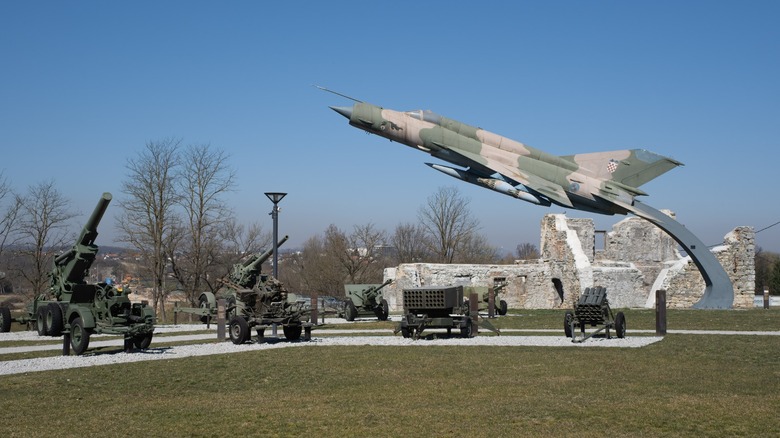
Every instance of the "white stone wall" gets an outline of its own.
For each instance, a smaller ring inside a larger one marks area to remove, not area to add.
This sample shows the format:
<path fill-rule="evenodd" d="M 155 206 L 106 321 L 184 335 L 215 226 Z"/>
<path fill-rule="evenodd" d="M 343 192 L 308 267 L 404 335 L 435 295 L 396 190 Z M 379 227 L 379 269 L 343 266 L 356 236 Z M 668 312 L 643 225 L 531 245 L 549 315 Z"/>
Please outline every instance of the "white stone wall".
<path fill-rule="evenodd" d="M 667 290 L 668 307 L 688 308 L 700 298 L 704 289 L 703 278 L 689 258 L 680 256 L 676 242 L 659 229 L 643 219 L 629 218 L 617 223 L 607 235 L 605 250 L 594 255 L 594 227 L 591 219 L 572 219 L 553 214 L 543 217 L 541 227 L 541 259 L 531 261 L 524 261 L 511 265 L 405 264 L 385 270 L 384 277 L 395 281 L 383 289 L 383 294 L 392 311 L 400 311 L 403 307 L 401 292 L 404 288 L 459 285 L 468 286 L 491 286 L 498 278 L 508 283 L 500 298 L 506 300 L 510 308 L 571 308 L 585 287 L 606 286 L 611 307 L 654 307 L 655 290 L 662 288 Z M 714 250 L 733 282 L 735 291 L 734 307 L 751 307 L 755 280 L 754 261 L 754 233 L 751 227 L 738 227 L 726 236 L 724 244 Z M 562 301 L 554 285 L 554 280 L 559 280 L 564 294 Z"/>

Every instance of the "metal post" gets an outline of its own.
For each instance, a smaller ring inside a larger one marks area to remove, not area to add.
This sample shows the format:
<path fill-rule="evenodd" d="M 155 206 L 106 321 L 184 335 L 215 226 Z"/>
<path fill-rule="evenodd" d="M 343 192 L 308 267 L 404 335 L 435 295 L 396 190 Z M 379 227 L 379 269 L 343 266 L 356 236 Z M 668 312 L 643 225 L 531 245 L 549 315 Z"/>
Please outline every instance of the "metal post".
<path fill-rule="evenodd" d="M 225 319 L 226 311 L 226 299 L 219 299 L 217 302 L 217 339 L 220 341 L 225 341 L 226 337 L 226 317 Z"/>
<path fill-rule="evenodd" d="M 318 311 L 318 295 L 316 292 L 312 294 L 311 299 L 311 314 L 310 318 L 311 322 L 315 324 L 317 323 Z"/>
<path fill-rule="evenodd" d="M 770 301 L 769 288 L 766 286 L 764 286 L 763 297 L 763 308 L 765 309 L 769 309 L 770 305 Z"/>
<path fill-rule="evenodd" d="M 495 318 L 495 297 L 494 286 L 490 286 L 488 289 L 488 318 Z"/>
<path fill-rule="evenodd" d="M 656 336 L 665 336 L 667 332 L 666 305 L 666 290 L 662 289 L 656 290 L 656 307 L 655 311 L 656 315 Z"/>
<path fill-rule="evenodd" d="M 287 193 L 275 192 L 266 192 L 265 194 L 273 204 L 272 212 L 269 214 L 272 216 L 273 226 L 273 277 L 278 279 L 278 214 L 280 210 L 278 204 Z"/>
<path fill-rule="evenodd" d="M 177 300 L 175 303 L 174 301 L 174 311 L 173 309 L 174 315 L 174 320 L 173 322 L 175 326 L 177 323 L 178 310 L 179 304 Z"/>
<path fill-rule="evenodd" d="M 479 304 L 478 299 L 479 297 L 477 293 L 471 293 L 469 298 L 470 312 L 472 327 L 472 335 L 475 336 L 478 334 L 478 317 L 479 319 L 478 312 Z"/>

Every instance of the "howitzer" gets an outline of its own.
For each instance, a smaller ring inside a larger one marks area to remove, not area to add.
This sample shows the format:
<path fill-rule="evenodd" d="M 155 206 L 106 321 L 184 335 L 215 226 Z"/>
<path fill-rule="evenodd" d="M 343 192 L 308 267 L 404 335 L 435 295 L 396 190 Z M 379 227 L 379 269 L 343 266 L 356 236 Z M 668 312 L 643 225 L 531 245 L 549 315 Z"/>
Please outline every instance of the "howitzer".
<path fill-rule="evenodd" d="M 73 247 L 68 251 L 54 258 L 54 266 L 50 278 L 50 292 L 58 301 L 67 301 L 69 295 L 76 284 L 83 284 L 85 279 L 98 251 L 98 246 L 94 243 L 98 234 L 97 228 L 112 198 L 111 193 L 105 192 L 102 196 Z"/>
<path fill-rule="evenodd" d="M 382 321 L 387 320 L 389 312 L 388 302 L 382 298 L 380 290 L 391 283 L 392 279 L 389 279 L 381 284 L 351 284 L 345 285 L 345 297 L 344 318 L 348 321 L 353 321 L 356 317 L 361 316 L 376 315 L 378 319 Z"/>
<path fill-rule="evenodd" d="M 251 256 L 248 260 L 243 263 L 235 264 L 232 272 L 229 276 L 229 281 L 235 285 L 244 288 L 250 289 L 254 287 L 258 280 L 258 278 L 261 273 L 261 265 L 273 255 L 274 250 L 271 248 L 263 253 Z M 276 244 L 278 248 L 287 241 L 290 236 L 286 235 Z"/>
<path fill-rule="evenodd" d="M 128 297 L 129 291 L 121 287 L 115 287 L 111 281 L 97 284 L 87 284 L 85 280 L 98 252 L 98 247 L 95 243 L 97 228 L 112 198 L 111 194 L 106 192 L 102 196 L 74 245 L 71 249 L 54 259 L 48 293 L 38 295 L 28 308 L 28 319 L 33 322 L 40 336 L 59 336 L 64 333 L 70 336 L 72 349 L 78 356 L 88 348 L 90 335 L 97 333 L 124 335 L 125 341 L 125 350 L 131 350 L 133 345 L 144 350 L 151 342 L 154 329 L 154 313 L 145 300 L 140 303 L 132 303 Z"/>

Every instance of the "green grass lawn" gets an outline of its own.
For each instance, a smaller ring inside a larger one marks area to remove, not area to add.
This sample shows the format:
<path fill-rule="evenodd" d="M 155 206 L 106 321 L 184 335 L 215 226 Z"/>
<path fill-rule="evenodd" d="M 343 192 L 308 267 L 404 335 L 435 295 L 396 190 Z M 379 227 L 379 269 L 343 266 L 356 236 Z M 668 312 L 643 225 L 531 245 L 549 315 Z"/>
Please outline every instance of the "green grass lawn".
<path fill-rule="evenodd" d="M 45 372 L 0 377 L 0 436 L 339 436 L 485 436 L 575 436 L 579 437 L 628 436 L 777 436 L 780 426 L 780 336 L 670 334 L 658 343 L 637 349 L 510 347 L 304 347 Z M 757 330 L 780 330 L 780 311 L 755 309 L 742 311 L 670 311 L 668 329 Z M 560 328 L 562 337 L 562 311 L 511 311 L 522 316 L 499 318 L 495 323 L 506 328 Z M 655 328 L 653 311 L 626 311 L 629 330 Z M 389 323 L 367 323 L 349 327 L 381 328 L 393 326 Z"/>

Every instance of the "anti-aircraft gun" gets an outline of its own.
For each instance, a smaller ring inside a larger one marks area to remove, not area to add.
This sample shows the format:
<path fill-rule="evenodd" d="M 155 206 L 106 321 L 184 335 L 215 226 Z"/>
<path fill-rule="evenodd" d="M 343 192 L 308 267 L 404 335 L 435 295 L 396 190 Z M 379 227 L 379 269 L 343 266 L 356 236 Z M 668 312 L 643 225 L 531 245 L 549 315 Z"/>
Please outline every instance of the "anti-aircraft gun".
<path fill-rule="evenodd" d="M 390 284 L 393 280 L 389 279 L 382 284 L 349 284 L 344 286 L 346 299 L 344 309 L 344 318 L 348 321 L 354 321 L 356 317 L 374 315 L 381 321 L 387 320 L 389 313 L 389 309 L 387 301 L 382 298 L 381 289 Z"/>
<path fill-rule="evenodd" d="M 133 346 L 143 349 L 148 348 L 152 340 L 154 328 L 154 312 L 147 302 L 132 303 L 128 297 L 130 291 L 116 286 L 109 282 L 88 285 L 85 280 L 98 252 L 98 246 L 94 243 L 98 234 L 97 228 L 112 198 L 112 194 L 105 192 L 101 198 L 73 247 L 68 251 L 55 258 L 48 291 L 36 297 L 28 309 L 28 316 L 33 322 L 40 336 L 59 336 L 65 332 L 69 332 L 74 353 L 80 355 L 88 348 L 90 335 L 95 333 L 121 335 L 125 337 L 125 350 L 129 349 Z"/>
<path fill-rule="evenodd" d="M 229 337 L 234 344 L 241 344 L 250 340 L 252 328 L 256 329 L 259 341 L 263 339 L 265 329 L 274 325 L 281 325 L 285 336 L 289 340 L 298 340 L 305 328 L 307 340 L 310 336 L 310 331 L 313 324 L 309 323 L 310 309 L 303 300 L 299 300 L 295 294 L 289 293 L 277 279 L 261 272 L 261 264 L 273 255 L 273 249 L 251 256 L 247 261 L 234 265 L 233 270 L 223 282 L 228 289 L 220 294 L 226 301 L 226 319 L 229 325 Z M 210 292 L 203 292 L 199 298 L 201 321 L 207 323 L 217 315 L 216 296 Z M 287 235 L 276 244 L 280 246 L 288 240 Z"/>

